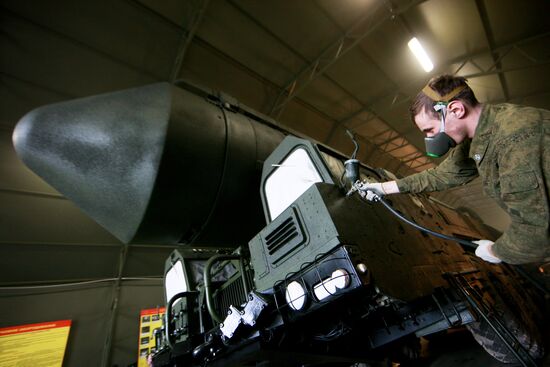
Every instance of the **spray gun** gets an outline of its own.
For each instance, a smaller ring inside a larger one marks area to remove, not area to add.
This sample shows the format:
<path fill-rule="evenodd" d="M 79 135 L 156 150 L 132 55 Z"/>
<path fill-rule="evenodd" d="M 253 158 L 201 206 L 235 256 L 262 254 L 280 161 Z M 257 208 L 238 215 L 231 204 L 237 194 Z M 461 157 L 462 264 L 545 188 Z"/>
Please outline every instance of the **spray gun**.
<path fill-rule="evenodd" d="M 370 202 L 378 202 L 382 204 L 393 214 L 408 224 L 420 230 L 428 233 L 434 236 L 441 238 L 455 241 L 467 247 L 476 248 L 477 245 L 469 241 L 435 232 L 419 225 L 403 216 L 384 200 L 383 196 L 371 190 L 367 189 L 368 182 L 359 181 L 359 161 L 356 157 L 359 147 L 354 134 L 351 130 L 346 129 L 346 133 L 352 140 L 355 146 L 355 148 L 350 159 L 344 162 L 346 179 L 347 178 L 352 184 L 350 189 L 345 196 L 350 196 L 357 192 L 364 199 Z"/>
<path fill-rule="evenodd" d="M 359 180 L 356 180 L 352 185 L 351 189 L 347 192 L 346 196 L 350 196 L 357 192 L 359 193 L 359 195 L 368 201 L 373 202 L 377 202 L 383 199 L 382 198 L 381 196 L 375 192 L 366 188 L 368 184 L 368 182 L 364 182 Z"/>
<path fill-rule="evenodd" d="M 351 139 L 355 147 L 350 159 L 346 160 L 344 163 L 345 170 L 344 174 L 348 181 L 352 183 L 350 189 L 345 196 L 350 196 L 357 192 L 363 197 L 370 201 L 377 201 L 381 198 L 370 190 L 366 191 L 366 186 L 367 182 L 363 182 L 359 180 L 359 167 L 360 163 L 358 159 L 356 159 L 357 153 L 359 149 L 359 146 L 355 138 L 355 134 L 350 130 L 346 128 L 346 133 Z"/>
<path fill-rule="evenodd" d="M 357 153 L 359 149 L 359 146 L 352 131 L 346 128 L 346 133 L 351 139 L 355 147 L 350 159 L 346 160 L 344 163 L 345 171 L 345 175 L 348 181 L 352 183 L 352 190 L 355 184 L 359 179 L 359 160 L 356 159 Z M 347 196 L 351 195 L 354 192 L 347 192 Z"/>

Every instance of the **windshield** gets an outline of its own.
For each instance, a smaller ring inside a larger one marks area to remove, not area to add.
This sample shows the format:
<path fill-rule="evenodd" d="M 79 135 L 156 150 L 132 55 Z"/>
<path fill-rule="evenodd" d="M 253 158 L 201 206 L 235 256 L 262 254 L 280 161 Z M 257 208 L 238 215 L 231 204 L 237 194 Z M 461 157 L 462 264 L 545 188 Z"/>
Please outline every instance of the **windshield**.
<path fill-rule="evenodd" d="M 178 293 L 187 291 L 187 280 L 184 272 L 183 265 L 181 261 L 177 261 L 171 269 L 167 272 L 165 280 L 165 284 L 166 298 L 167 302 L 175 295 Z"/>
<path fill-rule="evenodd" d="M 285 158 L 280 164 L 276 165 L 277 169 L 267 178 L 265 185 L 265 192 L 270 216 L 272 221 L 278 216 L 295 200 L 311 186 L 315 183 L 323 182 L 320 175 L 308 153 L 302 148 L 298 148 Z"/>

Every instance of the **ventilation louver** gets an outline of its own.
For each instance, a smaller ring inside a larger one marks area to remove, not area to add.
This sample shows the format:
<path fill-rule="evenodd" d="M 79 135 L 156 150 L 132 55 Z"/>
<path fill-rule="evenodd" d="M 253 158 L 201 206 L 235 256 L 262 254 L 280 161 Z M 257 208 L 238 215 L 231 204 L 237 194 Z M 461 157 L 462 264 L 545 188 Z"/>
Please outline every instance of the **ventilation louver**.
<path fill-rule="evenodd" d="M 298 246 L 305 242 L 305 237 L 299 224 L 295 210 L 291 210 L 286 213 L 288 214 L 282 213 L 277 219 L 278 223 L 272 222 L 272 224 L 276 224 L 275 228 L 268 234 L 264 238 L 264 243 L 267 257 L 272 264 L 275 265 L 280 262 L 292 251 Z"/>

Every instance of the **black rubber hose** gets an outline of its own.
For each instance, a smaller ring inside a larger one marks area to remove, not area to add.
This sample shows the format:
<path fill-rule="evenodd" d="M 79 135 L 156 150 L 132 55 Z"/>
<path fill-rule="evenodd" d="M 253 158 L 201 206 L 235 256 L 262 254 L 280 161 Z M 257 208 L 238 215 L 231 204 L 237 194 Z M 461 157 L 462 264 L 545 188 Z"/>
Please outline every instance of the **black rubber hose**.
<path fill-rule="evenodd" d="M 423 231 L 436 237 L 453 241 L 457 242 L 462 245 L 471 248 L 476 248 L 479 246 L 471 241 L 470 241 L 451 236 L 446 235 L 428 229 L 412 221 L 405 217 L 395 209 L 381 197 L 378 194 L 374 199 L 375 203 L 377 201 L 381 203 L 393 214 L 406 223 L 421 231 Z M 514 267 L 518 273 L 526 279 L 540 291 L 547 296 L 550 294 L 549 290 L 543 285 L 531 276 L 523 269 L 518 265 L 514 266 Z"/>
<path fill-rule="evenodd" d="M 383 204 L 387 209 L 400 219 L 410 225 L 420 230 L 439 238 L 445 239 L 457 242 L 464 246 L 476 249 L 478 245 L 470 241 L 451 236 L 446 235 L 428 229 L 412 221 L 405 217 L 396 210 L 382 198 L 379 196 L 377 196 L 379 202 Z"/>

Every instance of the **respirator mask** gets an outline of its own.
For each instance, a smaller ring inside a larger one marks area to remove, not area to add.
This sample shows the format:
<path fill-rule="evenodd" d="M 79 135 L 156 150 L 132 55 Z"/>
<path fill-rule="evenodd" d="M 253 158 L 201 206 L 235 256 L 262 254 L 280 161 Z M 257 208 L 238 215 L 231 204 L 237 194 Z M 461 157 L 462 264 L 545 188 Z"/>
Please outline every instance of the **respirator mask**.
<path fill-rule="evenodd" d="M 443 102 L 437 102 L 434 106 L 434 110 L 437 111 L 440 116 L 440 122 L 441 120 L 440 128 L 438 133 L 431 137 L 425 137 L 426 154 L 431 157 L 440 157 L 447 153 L 451 147 L 456 146 L 456 142 L 447 134 L 445 132 L 445 123 L 446 115 L 447 103 Z"/>
<path fill-rule="evenodd" d="M 454 89 L 449 93 L 443 96 L 440 95 L 428 85 L 421 91 L 437 103 L 432 107 L 439 114 L 441 123 L 440 124 L 440 128 L 438 133 L 431 137 L 425 137 L 426 154 L 431 157 L 440 157 L 447 153 L 449 149 L 456 146 L 456 142 L 445 132 L 445 123 L 447 112 L 447 104 L 467 86 L 460 86 Z"/>

